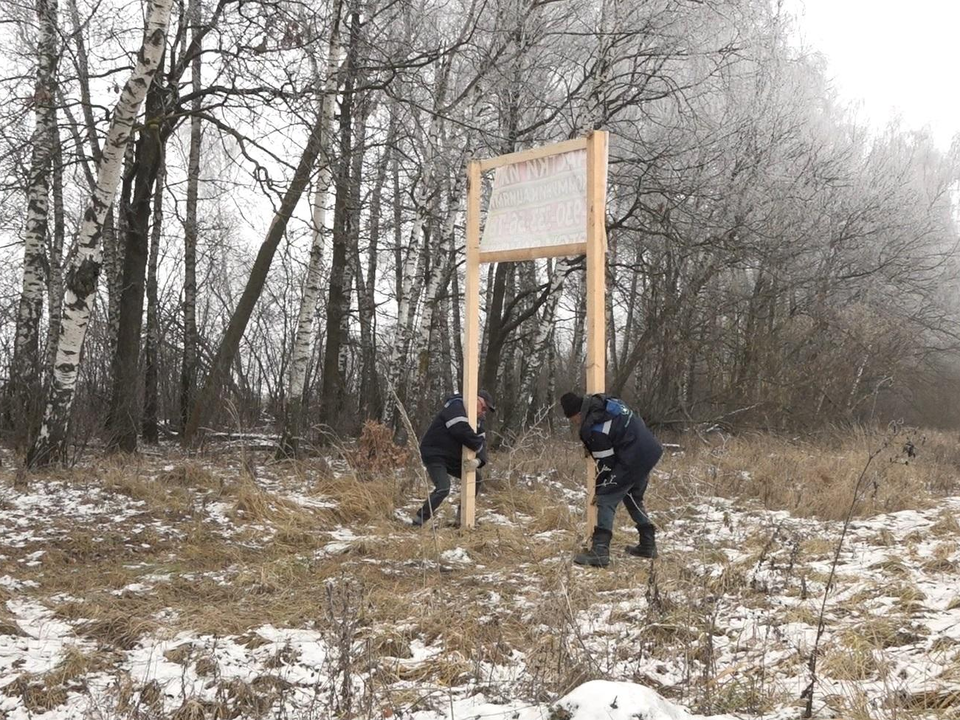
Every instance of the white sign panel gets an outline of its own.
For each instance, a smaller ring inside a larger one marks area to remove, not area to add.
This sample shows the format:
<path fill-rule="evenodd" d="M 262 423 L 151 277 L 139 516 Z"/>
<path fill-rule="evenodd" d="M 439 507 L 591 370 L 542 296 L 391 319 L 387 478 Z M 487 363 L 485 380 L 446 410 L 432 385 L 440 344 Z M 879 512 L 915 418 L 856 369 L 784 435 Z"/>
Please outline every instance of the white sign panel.
<path fill-rule="evenodd" d="M 497 168 L 486 220 L 480 244 L 480 251 L 485 252 L 545 247 L 586 242 L 587 205 L 586 194 L 587 178 L 585 149 L 520 162 Z"/>

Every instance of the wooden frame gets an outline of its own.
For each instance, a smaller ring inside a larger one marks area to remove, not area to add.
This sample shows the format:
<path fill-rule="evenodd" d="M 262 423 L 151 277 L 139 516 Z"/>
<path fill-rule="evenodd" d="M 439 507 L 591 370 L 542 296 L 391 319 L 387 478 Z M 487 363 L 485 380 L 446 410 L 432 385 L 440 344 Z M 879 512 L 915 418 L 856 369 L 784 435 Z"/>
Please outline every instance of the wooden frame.
<path fill-rule="evenodd" d="M 595 130 L 585 137 L 483 160 L 470 160 L 467 165 L 466 239 L 464 359 L 462 391 L 468 418 L 473 428 L 477 427 L 477 403 L 479 360 L 479 284 L 481 263 L 517 261 L 551 257 L 587 255 L 587 338 L 586 389 L 588 393 L 602 393 L 605 389 L 606 345 L 605 338 L 605 298 L 606 248 L 605 215 L 608 135 L 605 131 Z M 482 172 L 512 164 L 585 149 L 587 158 L 587 215 L 586 242 L 533 248 L 482 252 L 480 246 L 480 198 L 482 190 Z M 462 502 L 461 521 L 464 528 L 475 527 L 476 470 L 464 468 L 462 480 Z M 596 508 L 593 503 L 596 475 L 595 461 L 588 457 L 586 465 L 586 482 L 587 494 L 585 514 L 586 534 L 591 534 L 596 522 Z M 462 456 L 465 461 L 475 458 L 474 452 L 464 447 Z"/>

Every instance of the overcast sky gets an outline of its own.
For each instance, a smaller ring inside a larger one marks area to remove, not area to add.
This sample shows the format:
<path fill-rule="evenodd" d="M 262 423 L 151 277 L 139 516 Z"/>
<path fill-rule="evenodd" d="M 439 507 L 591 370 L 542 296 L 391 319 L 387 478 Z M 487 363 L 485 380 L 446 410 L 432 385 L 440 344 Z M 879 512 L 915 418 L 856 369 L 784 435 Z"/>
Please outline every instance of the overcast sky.
<path fill-rule="evenodd" d="M 860 116 L 878 129 L 899 114 L 905 126 L 911 128 L 929 127 L 939 146 L 946 151 L 955 133 L 960 132 L 960 57 L 960 0 L 785 0 L 784 6 L 794 15 L 805 47 L 818 49 L 828 58 L 830 74 L 842 98 L 861 103 Z"/>

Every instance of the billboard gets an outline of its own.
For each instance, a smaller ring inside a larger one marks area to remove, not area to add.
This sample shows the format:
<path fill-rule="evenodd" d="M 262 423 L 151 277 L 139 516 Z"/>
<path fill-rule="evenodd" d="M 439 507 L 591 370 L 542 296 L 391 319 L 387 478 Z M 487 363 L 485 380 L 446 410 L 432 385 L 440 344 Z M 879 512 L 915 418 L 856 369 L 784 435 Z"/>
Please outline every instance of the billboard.
<path fill-rule="evenodd" d="M 482 253 L 585 243 L 587 231 L 587 153 L 584 148 L 568 152 L 523 161 L 503 166 L 496 169 L 486 220 L 480 243 Z"/>

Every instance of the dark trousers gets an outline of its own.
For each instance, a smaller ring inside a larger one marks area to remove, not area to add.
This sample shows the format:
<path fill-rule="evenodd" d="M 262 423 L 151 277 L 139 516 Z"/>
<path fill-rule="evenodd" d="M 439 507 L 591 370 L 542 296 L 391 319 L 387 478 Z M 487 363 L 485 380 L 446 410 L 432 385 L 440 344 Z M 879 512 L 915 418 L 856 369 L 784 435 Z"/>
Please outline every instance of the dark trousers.
<path fill-rule="evenodd" d="M 445 465 L 441 463 L 431 463 L 424 466 L 433 485 L 434 489 L 418 512 L 416 517 L 421 523 L 430 519 L 449 494 L 451 489 L 451 478 Z M 476 490 L 479 495 L 481 490 L 482 481 L 479 469 L 476 473 Z"/>
<path fill-rule="evenodd" d="M 597 511 L 597 527 L 612 532 L 616 510 L 621 502 L 626 506 L 627 510 L 638 529 L 645 527 L 654 527 L 646 512 L 643 502 L 643 498 L 648 483 L 649 473 L 642 475 L 634 484 L 620 487 L 611 492 L 595 496 Z"/>

